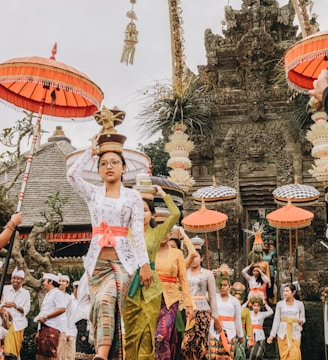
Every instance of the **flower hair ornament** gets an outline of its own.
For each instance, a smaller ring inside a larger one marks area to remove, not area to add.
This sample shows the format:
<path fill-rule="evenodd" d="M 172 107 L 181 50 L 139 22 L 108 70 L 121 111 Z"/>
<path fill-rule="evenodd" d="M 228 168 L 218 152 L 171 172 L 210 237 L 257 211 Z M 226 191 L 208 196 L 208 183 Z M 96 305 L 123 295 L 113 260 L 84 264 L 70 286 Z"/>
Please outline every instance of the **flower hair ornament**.
<path fill-rule="evenodd" d="M 243 303 L 244 302 L 246 298 L 246 286 L 240 282 L 234 282 L 230 290 L 231 295 L 236 296 L 234 295 L 239 294 L 241 299 Z"/>
<path fill-rule="evenodd" d="M 216 279 L 216 283 L 218 288 L 222 288 L 221 287 L 222 280 L 227 280 L 231 285 L 231 277 L 233 276 L 234 272 L 234 270 L 230 268 L 229 267 L 227 264 L 222 264 L 219 268 L 215 269 L 212 270 L 213 273 Z"/>
<path fill-rule="evenodd" d="M 260 294 L 254 293 L 254 294 L 248 301 L 248 307 L 251 308 L 252 308 L 255 303 L 258 302 L 256 303 L 260 304 L 260 306 L 261 308 L 264 304 L 263 299 L 262 299 Z"/>

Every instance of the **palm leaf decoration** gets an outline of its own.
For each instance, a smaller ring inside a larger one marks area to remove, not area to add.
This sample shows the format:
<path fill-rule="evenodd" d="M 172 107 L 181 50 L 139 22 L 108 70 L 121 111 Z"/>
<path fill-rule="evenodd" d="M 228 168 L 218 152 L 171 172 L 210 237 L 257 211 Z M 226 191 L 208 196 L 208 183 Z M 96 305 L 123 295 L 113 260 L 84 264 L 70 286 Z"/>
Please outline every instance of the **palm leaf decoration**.
<path fill-rule="evenodd" d="M 138 115 L 138 127 L 141 134 L 151 136 L 159 132 L 168 133 L 174 124 L 181 122 L 187 126 L 186 132 L 191 136 L 194 134 L 202 134 L 210 132 L 212 127 L 211 118 L 213 104 L 205 103 L 205 90 L 206 86 L 201 82 L 200 78 L 189 71 L 185 75 L 181 88 L 171 83 L 158 84 L 142 91 L 144 98 L 143 110 Z"/>

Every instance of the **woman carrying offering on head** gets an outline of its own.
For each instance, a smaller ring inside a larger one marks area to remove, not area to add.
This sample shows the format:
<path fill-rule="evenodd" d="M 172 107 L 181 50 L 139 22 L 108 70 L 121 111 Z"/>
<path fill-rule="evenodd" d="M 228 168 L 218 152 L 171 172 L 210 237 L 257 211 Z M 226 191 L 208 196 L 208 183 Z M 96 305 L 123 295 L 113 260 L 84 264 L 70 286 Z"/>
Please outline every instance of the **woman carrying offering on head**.
<path fill-rule="evenodd" d="M 144 237 L 144 206 L 139 192 L 133 189 L 125 188 L 122 183 L 122 176 L 126 169 L 126 163 L 121 151 L 125 137 L 118 134 L 104 134 L 93 137 L 92 146 L 83 153 L 70 168 L 67 175 L 71 185 L 87 203 L 90 213 L 93 232 L 88 252 L 84 260 L 84 266 L 88 274 L 90 302 L 91 303 L 90 318 L 94 331 L 96 355 L 93 360 L 123 359 L 121 319 L 128 291 L 130 280 L 138 267 L 140 271 L 140 282 L 147 290 L 153 281 L 153 274 L 150 268 L 148 255 Z M 92 160 L 94 155 L 98 155 L 98 172 L 103 181 L 103 186 L 98 186 L 84 180 L 82 176 L 85 165 Z M 128 235 L 129 228 L 131 230 L 132 241 Z"/>
<path fill-rule="evenodd" d="M 263 328 L 264 320 L 269 317 L 273 315 L 273 310 L 266 303 L 264 306 L 266 311 L 261 311 L 261 307 L 263 306 L 263 299 L 254 297 L 249 301 L 252 305 L 252 310 L 250 311 L 251 315 L 252 327 L 252 347 L 249 359 L 252 360 L 262 360 L 265 352 L 265 334 Z"/>
<path fill-rule="evenodd" d="M 181 250 L 169 246 L 168 242 L 170 238 L 170 233 L 163 238 L 156 259 L 156 270 L 162 283 L 163 289 L 160 312 L 155 338 L 155 360 L 174 360 L 176 349 L 176 344 L 178 340 L 177 332 L 174 325 L 176 320 L 180 297 L 180 287 L 186 311 L 186 317 L 192 320 L 194 315 L 190 293 L 189 285 L 186 272 L 185 260 Z"/>
<path fill-rule="evenodd" d="M 252 334 L 252 326 L 250 310 L 246 307 L 242 307 L 241 312 L 241 316 L 242 326 L 244 334 L 244 339 L 245 341 L 241 344 L 239 344 L 239 348 L 236 347 L 235 358 L 237 357 L 238 360 L 246 360 L 246 353 L 251 344 Z M 239 282 L 235 282 L 232 286 L 230 290 L 231 295 L 238 299 L 241 305 L 245 302 L 246 296 L 246 289 L 245 285 Z"/>
<path fill-rule="evenodd" d="M 154 359 L 155 353 L 155 335 L 161 303 L 162 294 L 163 290 L 162 285 L 155 269 L 155 259 L 162 240 L 178 220 L 180 216 L 180 211 L 173 201 L 170 195 L 165 193 L 161 186 L 155 185 L 156 192 L 154 194 L 141 193 L 144 207 L 144 232 L 147 249 L 154 278 L 154 281 L 148 290 L 138 285 L 135 289 L 131 284 L 123 316 L 125 328 L 125 353 L 126 359 L 136 359 L 149 360 Z M 154 195 L 162 196 L 170 214 L 163 223 L 157 224 L 154 219 L 155 214 Z"/>
<path fill-rule="evenodd" d="M 187 271 L 187 275 L 188 279 L 195 312 L 195 318 L 192 324 L 186 328 L 181 346 L 183 358 L 193 360 L 203 360 L 207 359 L 208 353 L 208 345 L 209 327 L 211 318 L 214 318 L 216 323 L 214 327 L 219 328 L 218 309 L 216 299 L 216 288 L 214 275 L 211 271 L 204 268 L 201 265 L 203 257 L 200 249 L 197 249 L 197 254 Z"/>
<path fill-rule="evenodd" d="M 242 276 L 247 280 L 249 287 L 248 300 L 242 306 L 249 306 L 249 300 L 254 296 L 260 297 L 263 301 L 263 303 L 266 303 L 267 296 L 266 295 L 266 287 L 270 280 L 267 275 L 263 273 L 259 266 L 251 264 L 242 270 Z"/>
<path fill-rule="evenodd" d="M 219 314 L 218 319 L 220 323 L 219 327 L 215 330 L 215 323 L 212 319 L 209 332 L 209 354 L 208 359 L 213 360 L 230 360 L 234 358 L 236 338 L 237 337 L 240 344 L 244 342 L 244 335 L 241 322 L 241 306 L 238 300 L 230 294 L 230 277 L 229 272 L 230 270 L 224 263 L 219 270 L 216 281 L 218 289 L 218 293 L 216 295 L 218 310 Z"/>

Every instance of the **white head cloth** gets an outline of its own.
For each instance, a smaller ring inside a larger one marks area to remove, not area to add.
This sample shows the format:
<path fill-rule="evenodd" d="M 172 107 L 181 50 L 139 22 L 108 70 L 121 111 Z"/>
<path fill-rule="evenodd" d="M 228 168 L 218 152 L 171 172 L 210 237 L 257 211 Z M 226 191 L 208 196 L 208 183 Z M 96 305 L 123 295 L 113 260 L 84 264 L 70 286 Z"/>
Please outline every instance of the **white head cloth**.
<path fill-rule="evenodd" d="M 70 279 L 68 275 L 66 275 L 59 273 L 58 276 L 59 280 L 64 280 L 68 282 L 69 283 L 70 283 Z"/>
<path fill-rule="evenodd" d="M 23 279 L 25 278 L 25 274 L 23 270 L 18 270 L 17 267 L 13 270 L 11 278 L 12 276 L 12 278 L 15 277 L 19 277 Z"/>
<path fill-rule="evenodd" d="M 58 283 L 59 283 L 59 277 L 57 275 L 49 273 L 44 273 L 43 275 L 43 279 L 47 279 L 52 280 Z"/>

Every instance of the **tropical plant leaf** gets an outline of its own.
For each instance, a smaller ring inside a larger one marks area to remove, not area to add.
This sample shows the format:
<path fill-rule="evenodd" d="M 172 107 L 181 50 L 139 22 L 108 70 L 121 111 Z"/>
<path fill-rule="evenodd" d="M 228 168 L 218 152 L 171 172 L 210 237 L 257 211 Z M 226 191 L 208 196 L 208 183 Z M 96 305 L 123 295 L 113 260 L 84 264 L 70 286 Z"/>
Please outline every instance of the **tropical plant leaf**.
<path fill-rule="evenodd" d="M 141 92 L 144 99 L 143 109 L 138 115 L 138 127 L 141 134 L 145 136 L 152 136 L 159 132 L 166 132 L 170 131 L 173 125 L 180 122 L 184 123 L 187 127 L 186 132 L 190 135 L 207 133 L 211 131 L 212 125 L 211 118 L 213 106 L 205 102 L 205 86 L 201 81 L 199 77 L 190 72 L 184 78 L 181 89 L 173 84 L 169 83 L 156 84 L 156 85 L 143 90 Z"/>

